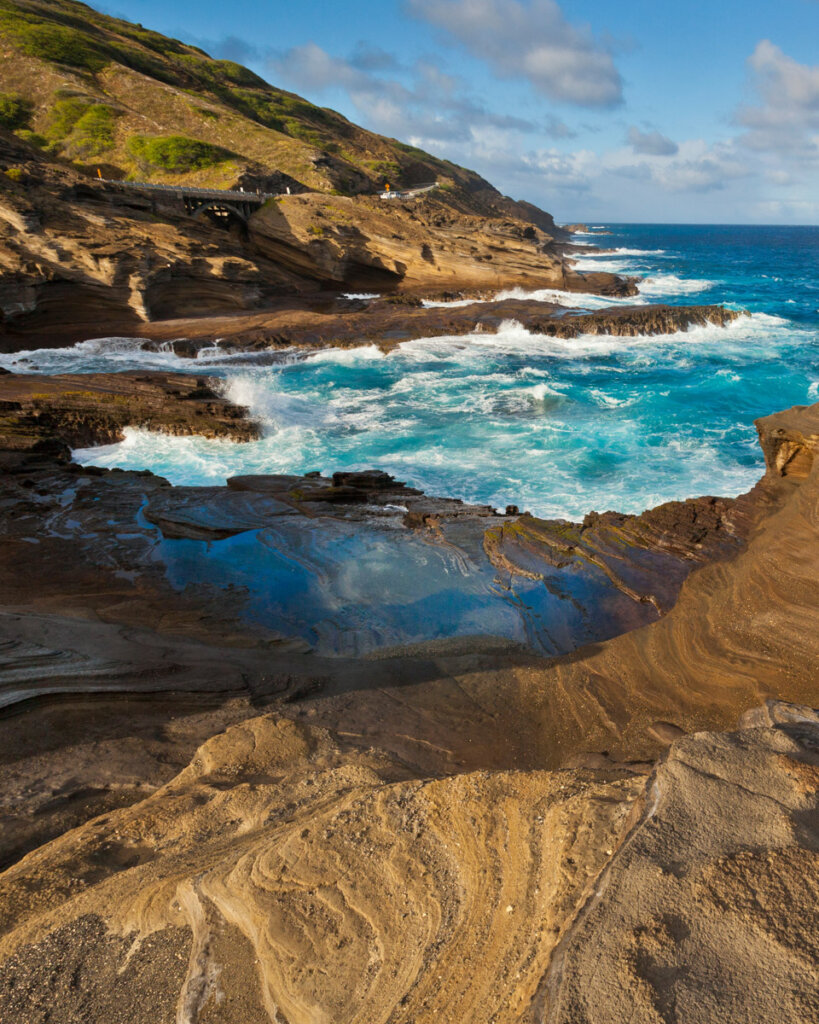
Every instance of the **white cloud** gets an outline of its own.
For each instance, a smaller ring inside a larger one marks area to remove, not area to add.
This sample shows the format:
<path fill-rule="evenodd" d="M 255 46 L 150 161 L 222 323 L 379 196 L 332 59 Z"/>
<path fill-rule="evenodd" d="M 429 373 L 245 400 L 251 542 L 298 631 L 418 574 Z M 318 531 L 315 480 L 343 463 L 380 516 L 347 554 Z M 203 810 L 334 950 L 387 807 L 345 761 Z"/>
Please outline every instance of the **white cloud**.
<path fill-rule="evenodd" d="M 311 43 L 279 54 L 271 66 L 277 76 L 309 95 L 338 89 L 346 92 L 366 127 L 398 138 L 477 170 L 504 192 L 533 201 L 557 214 L 608 219 L 707 219 L 815 221 L 817 204 L 813 196 L 819 160 L 819 68 L 800 64 L 768 41 L 761 42 L 749 59 L 750 84 L 759 99 L 735 112 L 736 130 L 721 141 L 673 140 L 648 123 L 627 127 L 623 145 L 565 152 L 566 142 L 580 133 L 592 138 L 590 126 L 566 123 L 547 110 L 536 121 L 494 111 L 472 95 L 467 83 L 430 58 L 403 65 L 392 54 L 360 45 L 346 61 Z M 467 7 L 485 15 L 483 24 L 500 11 L 495 0 L 451 0 L 441 4 L 447 14 Z M 527 7 L 513 0 L 506 8 L 513 26 L 499 44 L 508 44 L 521 11 L 558 10 L 555 4 L 533 2 Z M 417 10 L 432 0 L 411 0 Z"/>
<path fill-rule="evenodd" d="M 640 154 L 660 156 L 671 156 L 678 154 L 679 148 L 676 143 L 656 130 L 642 131 L 635 126 L 630 126 L 628 134 L 628 142 L 636 154 Z"/>
<path fill-rule="evenodd" d="M 548 116 L 542 124 L 512 115 L 492 112 L 466 93 L 465 84 L 428 59 L 416 61 L 411 67 L 403 67 L 388 53 L 357 48 L 350 61 L 332 56 L 313 42 L 289 50 L 272 58 L 269 65 L 277 77 L 312 95 L 330 89 L 344 89 L 368 126 L 373 130 L 404 139 L 423 138 L 428 147 L 440 150 L 442 144 L 470 141 L 476 130 L 489 128 L 506 134 L 506 144 L 510 146 L 510 137 L 533 132 L 556 137 L 571 137 L 572 132 L 560 119 Z M 370 70 L 374 65 L 396 72 L 389 77 Z"/>
<path fill-rule="evenodd" d="M 761 40 L 749 60 L 753 83 L 760 95 L 763 103 L 753 106 L 745 106 L 737 112 L 737 121 L 748 130 L 741 140 L 744 146 L 757 150 L 784 154 L 788 152 L 814 158 L 819 157 L 817 138 L 819 131 L 819 67 L 800 64 L 768 40 Z"/>
<path fill-rule="evenodd" d="M 556 100 L 589 107 L 612 107 L 622 102 L 622 80 L 609 51 L 594 38 L 589 27 L 576 26 L 567 21 L 557 0 L 530 0 L 526 3 L 515 0 L 408 0 L 408 9 L 414 15 L 444 30 L 465 46 L 470 53 L 486 61 L 496 74 L 505 78 L 525 78 L 539 92 Z"/>

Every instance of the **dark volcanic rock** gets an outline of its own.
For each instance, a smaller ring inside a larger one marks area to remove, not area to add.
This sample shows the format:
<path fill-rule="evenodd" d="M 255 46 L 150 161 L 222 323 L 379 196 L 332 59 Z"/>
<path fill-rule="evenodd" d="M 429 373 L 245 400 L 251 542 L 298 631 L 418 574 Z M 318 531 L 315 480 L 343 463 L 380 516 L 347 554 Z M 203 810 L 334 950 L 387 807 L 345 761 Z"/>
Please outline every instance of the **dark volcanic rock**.
<path fill-rule="evenodd" d="M 178 321 L 139 328 L 139 335 L 150 339 L 147 348 L 172 343 L 177 356 L 194 357 L 200 349 L 212 345 L 213 334 L 219 334 L 224 350 L 261 351 L 273 348 L 352 347 L 364 344 L 376 344 L 388 351 L 402 342 L 424 337 L 457 336 L 479 331 L 495 334 L 505 322 L 515 321 L 537 334 L 570 339 L 586 334 L 624 336 L 667 334 L 709 324 L 724 326 L 745 315 L 718 305 L 688 306 L 619 306 L 590 313 L 570 311 L 559 305 L 527 299 L 507 299 L 460 306 L 427 307 L 395 303 L 388 300 L 373 300 L 363 309 L 359 303 L 325 308 L 198 321 Z"/>
<path fill-rule="evenodd" d="M 133 371 L 113 374 L 71 374 L 50 376 L 7 374 L 0 376 L 0 449 L 8 451 L 44 451 L 44 446 L 59 444 L 70 447 L 84 447 L 121 441 L 125 426 L 138 426 L 176 435 L 196 434 L 210 438 L 225 437 L 242 442 L 259 437 L 258 427 L 247 419 L 245 410 L 220 397 L 214 389 L 215 380 L 174 373 Z"/>
<path fill-rule="evenodd" d="M 748 496 L 737 499 L 705 497 L 663 504 L 638 515 L 625 515 L 615 512 L 589 513 L 581 523 L 539 519 L 528 515 L 491 527 L 485 533 L 485 549 L 493 564 L 515 575 L 538 579 L 555 567 L 593 565 L 601 569 L 617 588 L 638 602 L 649 602 L 661 613 L 667 612 L 675 602 L 684 580 L 696 566 L 736 554 L 745 543 L 751 526 L 751 502 Z"/>

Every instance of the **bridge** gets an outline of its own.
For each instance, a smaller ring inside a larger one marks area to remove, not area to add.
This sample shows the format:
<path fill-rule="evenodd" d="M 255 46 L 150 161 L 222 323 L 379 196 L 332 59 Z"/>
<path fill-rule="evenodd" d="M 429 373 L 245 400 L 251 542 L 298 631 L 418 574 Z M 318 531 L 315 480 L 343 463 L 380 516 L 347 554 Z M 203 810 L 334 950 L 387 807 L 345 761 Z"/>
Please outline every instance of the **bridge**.
<path fill-rule="evenodd" d="M 181 200 L 188 215 L 195 217 L 205 214 L 211 218 L 226 223 L 235 219 L 246 224 L 253 212 L 258 209 L 268 200 L 276 197 L 277 193 L 251 192 L 240 190 L 221 190 L 106 179 L 100 179 L 106 184 L 163 197 Z"/>

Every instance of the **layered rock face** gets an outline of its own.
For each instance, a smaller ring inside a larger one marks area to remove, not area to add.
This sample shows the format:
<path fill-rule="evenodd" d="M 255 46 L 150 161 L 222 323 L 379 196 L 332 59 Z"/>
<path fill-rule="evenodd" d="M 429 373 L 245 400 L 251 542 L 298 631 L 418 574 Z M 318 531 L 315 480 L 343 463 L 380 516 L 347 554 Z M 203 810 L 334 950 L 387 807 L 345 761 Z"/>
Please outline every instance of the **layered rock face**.
<path fill-rule="evenodd" d="M 281 294 L 305 289 L 305 284 L 272 263 L 247 250 L 243 241 L 203 220 L 186 217 L 183 210 L 154 213 L 149 198 L 115 196 L 70 169 L 45 163 L 37 154 L 0 130 L 0 162 L 20 172 L 14 179 L 0 173 L 0 347 L 3 351 L 63 345 L 107 333 L 126 333 L 145 320 L 170 315 L 202 315 L 253 308 Z"/>
<path fill-rule="evenodd" d="M 613 274 L 577 274 L 555 239 L 531 222 L 528 210 L 487 207 L 476 212 L 456 197 L 436 198 L 434 193 L 403 205 L 366 197 L 284 196 L 253 215 L 246 230 L 231 233 L 203 218 L 186 216 L 182 200 L 142 194 L 91 180 L 65 167 L 49 164 L 36 152 L 0 128 L 0 166 L 15 173 L 0 175 L 0 348 L 5 351 L 62 345 L 106 333 L 138 333 L 141 323 L 195 315 L 203 325 L 208 317 L 283 306 L 292 311 L 292 298 L 324 290 L 432 291 L 456 286 L 482 290 L 516 286 L 555 287 L 617 295 L 634 294 L 634 286 Z"/>
<path fill-rule="evenodd" d="M 433 193 L 416 202 L 385 202 L 375 198 L 349 198 L 318 195 L 288 196 L 268 204 L 250 220 L 250 237 L 261 252 L 291 271 L 330 286 L 370 291 L 447 289 L 496 289 L 516 286 L 551 287 L 608 294 L 630 294 L 627 285 L 613 275 L 592 274 L 585 276 L 571 271 L 555 247 L 551 236 L 520 217 L 472 216 Z"/>

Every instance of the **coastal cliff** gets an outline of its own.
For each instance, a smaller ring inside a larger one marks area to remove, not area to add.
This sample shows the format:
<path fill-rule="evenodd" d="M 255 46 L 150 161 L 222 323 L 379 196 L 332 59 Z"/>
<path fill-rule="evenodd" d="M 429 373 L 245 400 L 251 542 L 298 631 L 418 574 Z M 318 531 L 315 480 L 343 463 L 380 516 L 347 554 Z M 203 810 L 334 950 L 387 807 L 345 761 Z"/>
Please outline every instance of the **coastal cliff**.
<path fill-rule="evenodd" d="M 454 288 L 484 291 L 510 287 L 551 287 L 616 295 L 635 294 L 634 286 L 610 273 L 582 274 L 573 271 L 568 236 L 544 210 L 504 196 L 474 172 L 360 128 L 339 115 L 267 84 L 250 70 L 70 1 L 8 0 L 0 18 L 3 91 L 16 118 L 0 128 L 0 351 L 60 345 L 87 338 L 103 322 L 111 332 L 136 333 L 147 322 L 293 309 L 291 299 L 328 291 L 433 292 Z M 249 216 L 187 210 L 179 194 L 129 187 L 132 181 L 191 190 L 206 188 L 275 196 Z M 377 195 L 388 179 L 394 189 L 435 182 L 434 191 L 383 203 Z"/>
<path fill-rule="evenodd" d="M 231 62 L 69 0 L 0 0 L 1 87 L 14 121 L 0 128 L 0 349 L 16 372 L 0 371 L 0 1020 L 94 1024 L 439 1024 L 805 1024 L 818 1019 L 819 794 L 819 405 L 794 407 L 756 420 L 765 475 L 743 495 L 716 440 L 703 495 L 629 514 L 599 510 L 576 522 L 531 515 L 513 492 L 461 489 L 472 501 L 424 492 L 343 448 L 335 467 L 322 446 L 305 447 L 296 472 L 273 472 L 293 419 L 312 431 L 326 407 L 354 405 L 352 376 L 326 370 L 372 355 L 362 378 L 406 340 L 456 337 L 452 348 L 489 351 L 488 371 L 510 387 L 476 403 L 479 418 L 504 423 L 516 487 L 525 419 L 546 425 L 572 453 L 584 422 L 598 448 L 623 405 L 644 399 L 648 347 L 668 351 L 661 386 L 673 412 L 720 392 L 690 387 L 698 341 L 718 335 L 719 356 L 704 373 L 732 374 L 729 349 L 752 345 L 760 319 L 724 306 L 647 304 L 635 278 L 581 269 L 583 252 L 545 211 L 502 195 L 474 172 L 362 129 Z M 437 342 L 420 352 L 422 374 L 372 377 L 378 402 L 389 389 L 420 405 L 428 367 L 450 362 L 461 386 L 422 441 L 433 447 L 476 397 L 474 367 Z M 282 384 L 279 424 L 254 393 L 255 374 L 310 358 L 320 366 L 317 386 L 302 405 Z M 182 451 L 179 486 L 157 474 L 153 456 L 110 470 L 122 452 L 87 450 L 121 442 Z M 629 373 L 621 354 L 636 337 L 632 392 L 613 396 L 593 372 Z M 194 208 L 195 189 L 239 189 L 238 210 Z M 569 377 L 538 354 L 574 361 L 582 402 L 563 395 Z M 81 365 L 118 367 L 121 359 L 180 371 L 73 372 Z M 388 180 L 393 191 L 435 181 L 432 191 L 380 200 Z M 558 475 L 534 439 L 535 473 Z M 581 295 L 605 296 L 610 308 L 584 312 Z M 639 452 L 649 475 L 657 434 Z M 522 341 L 510 359 L 500 343 L 507 333 Z M 600 470 L 593 456 L 579 463 L 582 477 Z M 345 441 L 361 428 L 353 417 L 341 424 Z M 464 478 L 477 466 L 457 451 Z M 491 444 L 476 430 L 478 459 Z M 322 352 L 367 345 L 371 353 Z"/>
<path fill-rule="evenodd" d="M 187 216 L 181 198 L 174 201 L 109 185 L 47 160 L 26 143 L 0 128 L 0 217 L 0 316 L 0 349 L 61 346 L 98 332 L 100 322 L 111 332 L 138 334 L 143 323 L 197 316 L 201 331 L 209 318 L 265 309 L 274 321 L 301 299 L 308 308 L 324 290 L 435 293 L 454 288 L 493 292 L 505 287 L 555 288 L 615 295 L 636 294 L 634 285 L 611 273 L 578 274 L 565 247 L 531 222 L 538 217 L 514 206 L 472 211 L 451 194 L 437 191 L 405 204 L 364 196 L 291 195 L 268 201 L 241 231 L 230 231 L 206 218 Z"/>

